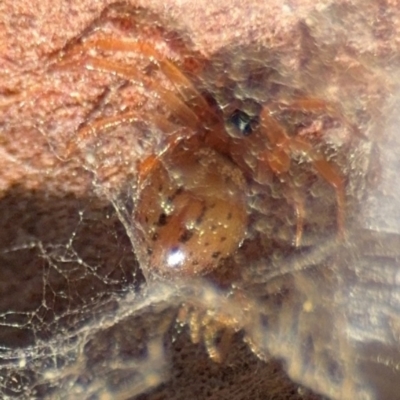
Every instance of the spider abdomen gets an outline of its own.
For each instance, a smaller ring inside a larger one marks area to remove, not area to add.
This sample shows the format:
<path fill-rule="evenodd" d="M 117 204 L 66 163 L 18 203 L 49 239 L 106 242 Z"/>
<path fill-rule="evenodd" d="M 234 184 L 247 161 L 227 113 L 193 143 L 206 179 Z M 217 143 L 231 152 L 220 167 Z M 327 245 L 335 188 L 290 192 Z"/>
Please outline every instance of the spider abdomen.
<path fill-rule="evenodd" d="M 203 147 L 192 149 L 198 144 L 187 142 L 178 143 L 171 152 L 164 153 L 146 176 L 139 189 L 136 208 L 133 217 L 140 227 L 143 244 L 140 256 L 142 264 L 149 269 L 150 274 L 172 277 L 203 275 L 217 268 L 221 261 L 233 255 L 245 237 L 247 225 L 247 209 L 245 195 L 245 179 L 240 169 L 228 159 L 211 148 Z"/>

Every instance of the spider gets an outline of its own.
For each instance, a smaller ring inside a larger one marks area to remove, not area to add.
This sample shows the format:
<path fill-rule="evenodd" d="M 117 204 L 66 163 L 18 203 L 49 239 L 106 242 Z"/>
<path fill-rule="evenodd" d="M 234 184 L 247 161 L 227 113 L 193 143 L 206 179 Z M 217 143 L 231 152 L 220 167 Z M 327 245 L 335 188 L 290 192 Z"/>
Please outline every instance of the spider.
<path fill-rule="evenodd" d="M 248 201 L 249 193 L 255 188 L 268 186 L 271 180 L 277 180 L 283 193 L 282 198 L 289 204 L 295 217 L 293 244 L 296 249 L 302 245 L 305 224 L 307 217 L 306 198 L 296 180 L 296 170 L 305 166 L 311 175 L 319 176 L 335 194 L 337 235 L 342 240 L 345 234 L 346 196 L 345 177 L 338 166 L 315 143 L 322 134 L 320 128 L 307 127 L 311 134 L 299 134 L 300 129 L 290 129 L 290 121 L 300 119 L 319 120 L 325 116 L 350 130 L 355 130 L 337 107 L 318 98 L 306 95 L 262 104 L 246 99 L 222 109 L 202 84 L 200 76 L 207 67 L 207 60 L 191 50 L 190 46 L 176 36 L 156 27 L 145 32 L 154 36 L 147 40 L 140 38 L 125 39 L 95 34 L 99 24 L 110 19 L 130 28 L 139 19 L 141 29 L 149 26 L 141 20 L 144 11 L 119 4 L 109 6 L 84 34 L 65 48 L 54 62 L 57 68 L 81 68 L 118 76 L 128 82 L 145 88 L 150 99 L 157 98 L 161 106 L 151 112 L 132 108 L 97 120 L 81 127 L 67 145 L 67 157 L 84 148 L 85 141 L 111 128 L 128 122 L 149 121 L 155 135 L 161 135 L 161 147 L 139 162 L 131 219 L 133 232 L 137 240 L 135 252 L 148 280 L 194 278 L 214 275 L 222 286 L 237 270 L 227 271 L 232 264 L 232 260 L 252 234 L 251 225 L 258 222 Z M 222 319 L 213 324 L 194 313 L 190 305 L 181 310 L 179 319 L 191 325 L 193 341 L 198 341 L 198 331 L 204 330 L 210 353 L 216 361 L 221 359 L 212 342 L 216 332 L 226 325 L 237 326 Z M 128 64 L 109 56 L 115 53 L 134 54 L 140 62 Z M 260 177 L 266 173 L 271 175 L 266 185 Z M 151 18 L 143 19 L 151 24 Z"/>
<path fill-rule="evenodd" d="M 119 125 L 133 125 L 133 129 L 146 127 L 159 141 L 138 164 L 137 181 L 133 189 L 133 210 L 129 216 L 135 253 L 150 284 L 158 280 L 168 281 L 177 293 L 179 305 L 177 322 L 188 327 L 193 343 L 203 342 L 209 355 L 214 361 L 221 362 L 233 332 L 243 331 L 247 337 L 254 331 L 256 317 L 272 314 L 276 319 L 268 319 L 269 326 L 260 326 L 260 342 L 271 332 L 288 332 L 289 340 L 297 334 L 300 343 L 311 343 L 308 320 L 321 316 L 332 317 L 331 313 L 313 312 L 320 304 L 318 294 L 320 279 L 296 277 L 286 276 L 279 282 L 264 282 L 261 296 L 248 289 L 241 272 L 252 269 L 259 255 L 265 272 L 272 262 L 264 252 L 276 244 L 276 228 L 287 223 L 284 218 L 270 224 L 270 217 L 279 213 L 290 220 L 288 243 L 284 242 L 285 250 L 301 251 L 310 230 L 310 179 L 324 186 L 323 195 L 332 196 L 329 226 L 333 225 L 340 240 L 346 233 L 347 202 L 346 173 L 337 160 L 336 149 L 324 144 L 325 124 L 337 125 L 351 132 L 355 131 L 337 106 L 305 93 L 290 97 L 271 96 L 269 102 L 249 98 L 233 99 L 223 105 L 206 81 L 212 58 L 207 59 L 191 50 L 191 46 L 158 26 L 143 10 L 120 5 L 108 7 L 83 35 L 69 44 L 55 58 L 53 68 L 71 69 L 121 77 L 125 86 L 145 89 L 144 98 L 156 105 L 149 107 L 122 107 L 113 114 L 95 119 L 90 116 L 88 122 L 77 130 L 67 145 L 66 158 L 90 152 L 88 142 L 95 137 L 108 137 L 106 132 Z M 110 21 L 129 29 L 136 25 L 145 33 L 138 38 L 126 39 L 105 35 L 100 27 Z M 326 348 L 330 337 L 328 333 L 319 341 L 315 340 L 316 365 L 324 365 Z M 205 281 L 214 285 L 209 289 L 191 296 L 179 291 L 178 280 L 196 288 Z M 296 364 L 290 375 L 301 381 L 305 375 L 313 374 L 307 370 L 309 357 L 304 361 Z M 297 355 L 283 353 L 286 359 L 300 359 L 304 353 L 309 356 L 312 351 L 301 345 Z M 259 346 L 254 339 L 253 352 L 261 357 L 269 350 L 268 346 Z M 134 62 L 128 64 L 120 60 L 133 53 Z M 222 87 L 230 87 L 222 77 Z"/>
<path fill-rule="evenodd" d="M 193 77 L 200 74 L 206 62 L 180 40 L 156 29 L 157 33 L 180 55 L 179 61 L 171 58 L 153 40 L 116 38 L 112 36 L 92 37 L 100 22 L 114 18 L 117 10 L 118 21 L 129 26 L 144 13 L 139 9 L 134 12 L 125 5 L 117 4 L 107 8 L 83 35 L 66 47 L 56 62 L 59 66 L 70 68 L 80 67 L 119 76 L 128 81 L 141 85 L 160 100 L 167 112 L 149 115 L 136 109 L 99 119 L 79 129 L 67 146 L 67 155 L 72 155 L 87 139 L 115 126 L 131 121 L 150 120 L 156 132 L 162 135 L 164 143 L 161 150 L 149 155 L 139 163 L 135 202 L 132 218 L 140 244 L 136 250 L 147 275 L 164 277 L 199 276 L 212 272 L 237 251 L 246 238 L 251 211 L 247 202 L 246 193 L 255 171 L 270 171 L 283 185 L 284 198 L 292 205 L 296 219 L 294 237 L 295 248 L 301 246 L 306 212 L 304 196 L 297 186 L 291 170 L 300 155 L 311 167 L 334 191 L 336 198 L 336 219 L 338 236 L 343 239 L 345 232 L 345 179 L 338 166 L 327 158 L 322 150 L 315 148 L 314 143 L 319 133 L 317 128 L 310 139 L 305 135 L 290 134 L 278 115 L 287 111 L 315 118 L 325 114 L 345 125 L 349 124 L 338 108 L 320 99 L 308 96 L 298 97 L 291 101 L 274 101 L 254 107 L 249 111 L 246 107 L 247 100 L 227 113 L 222 111 L 198 85 L 199 80 Z M 99 53 L 122 53 L 133 53 L 146 61 L 144 67 L 100 57 Z"/>

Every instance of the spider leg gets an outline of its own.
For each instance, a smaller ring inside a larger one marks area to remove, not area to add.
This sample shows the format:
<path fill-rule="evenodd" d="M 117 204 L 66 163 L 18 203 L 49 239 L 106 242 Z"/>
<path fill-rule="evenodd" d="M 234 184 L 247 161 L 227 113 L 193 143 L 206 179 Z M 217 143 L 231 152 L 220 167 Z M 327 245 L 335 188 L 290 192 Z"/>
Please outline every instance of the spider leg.
<path fill-rule="evenodd" d="M 260 113 L 260 123 L 263 133 L 267 136 L 269 144 L 271 149 L 276 149 L 277 157 L 280 158 L 284 154 L 280 150 L 286 148 L 288 144 L 291 139 L 286 133 L 284 128 L 276 119 L 271 116 L 271 109 L 265 106 Z M 286 166 L 286 162 L 282 164 Z M 281 171 L 284 172 L 284 170 Z"/>
<path fill-rule="evenodd" d="M 74 137 L 69 140 L 66 146 L 65 157 L 68 158 L 76 151 L 87 138 L 98 135 L 101 131 L 116 127 L 127 122 L 133 122 L 147 120 L 156 126 L 164 132 L 170 133 L 176 130 L 177 126 L 161 115 L 147 115 L 137 110 L 131 110 L 124 113 L 119 114 L 115 116 L 107 117 L 92 122 L 79 129 Z M 169 139 L 168 142 L 175 142 L 176 140 Z"/>
<path fill-rule="evenodd" d="M 299 191 L 294 188 L 294 185 L 290 185 L 290 189 L 293 206 L 295 210 L 296 216 L 296 224 L 295 247 L 299 247 L 301 243 L 303 232 L 305 215 L 305 211 L 304 198 L 299 192 Z"/>
<path fill-rule="evenodd" d="M 262 138 L 264 142 L 266 137 L 268 141 L 267 147 L 262 150 L 258 157 L 261 162 L 267 164 L 276 175 L 281 176 L 289 171 L 291 162 L 289 147 L 291 139 L 286 133 L 284 127 L 275 119 L 270 114 L 270 110 L 266 107 L 261 111 L 260 118 Z M 261 143 L 259 144 L 265 147 L 265 143 Z"/>
<path fill-rule="evenodd" d="M 325 113 L 330 116 L 337 119 L 346 126 L 354 133 L 359 137 L 365 140 L 367 138 L 365 135 L 355 124 L 351 123 L 340 105 L 335 103 L 331 103 L 318 98 L 310 97 L 304 97 L 288 102 L 280 102 L 274 105 L 267 108 L 270 110 L 277 110 L 288 109 L 298 111 L 313 113 Z"/>
<path fill-rule="evenodd" d="M 131 111 L 115 116 L 100 119 L 93 122 L 79 129 L 73 141 L 72 139 L 67 143 L 66 152 L 66 158 L 69 158 L 72 153 L 78 148 L 80 147 L 81 143 L 87 139 L 88 137 L 96 135 L 100 131 L 115 127 L 125 122 L 137 121 L 139 118 L 138 112 L 136 111 Z"/>
<path fill-rule="evenodd" d="M 289 102 L 278 102 L 273 108 L 278 109 L 286 108 L 291 110 L 302 111 L 317 113 L 325 112 L 331 115 L 337 113 L 337 108 L 328 102 L 318 98 L 308 97 L 303 97 L 305 98 L 300 98 L 293 100 Z"/>
<path fill-rule="evenodd" d="M 194 129 L 197 129 L 199 124 L 199 120 L 195 112 L 182 100 L 171 91 L 163 87 L 157 83 L 141 75 L 140 71 L 131 66 L 124 65 L 116 62 L 102 59 L 97 57 L 85 56 L 81 61 L 72 61 L 62 62 L 60 66 L 65 67 L 71 64 L 75 65 L 78 63 L 88 70 L 92 70 L 114 74 L 128 80 L 136 82 L 140 85 L 144 85 L 158 94 L 178 118 L 184 123 Z"/>
<path fill-rule="evenodd" d="M 185 70 L 194 75 L 204 66 L 203 58 L 189 49 L 184 41 L 158 26 L 156 17 L 145 9 L 135 8 L 120 4 L 115 4 L 105 9 L 99 17 L 95 19 L 83 33 L 69 43 L 56 55 L 51 58 L 49 66 L 54 69 L 77 67 L 113 74 L 144 87 L 158 96 L 167 107 L 171 115 L 193 131 L 198 131 L 202 128 L 216 125 L 218 119 L 213 110 L 204 97 L 185 74 Z M 182 65 L 178 66 L 155 47 L 154 43 L 141 39 L 137 40 L 108 37 L 95 38 L 91 37 L 105 19 L 138 29 L 143 25 L 143 17 L 147 20 L 147 25 L 151 26 L 156 25 L 154 32 L 156 40 L 163 40 L 168 44 L 168 48 L 180 55 L 180 61 Z M 160 71 L 173 87 L 173 91 L 148 74 L 144 73 L 140 67 L 133 65 L 129 65 L 95 56 L 89 55 L 92 50 L 97 50 L 101 52 L 121 52 L 132 53 L 157 66 Z M 126 121 L 139 120 L 139 113 L 131 110 L 118 116 L 103 119 L 95 122 L 78 130 L 75 140 L 76 145 L 72 139 L 67 146 L 67 155 L 72 153 L 84 139 L 104 129 L 115 126 Z M 167 117 L 162 120 L 156 116 L 149 116 L 148 120 L 158 119 L 155 125 L 167 125 Z M 147 116 L 142 114 L 142 119 Z"/>
<path fill-rule="evenodd" d="M 116 74 L 126 79 L 135 81 L 139 83 L 144 82 L 146 86 L 151 87 L 164 101 L 172 112 L 179 120 L 193 131 L 198 131 L 200 123 L 199 119 L 196 113 L 182 100 L 171 91 L 163 87 L 155 82 L 140 76 L 140 72 L 132 67 L 95 57 L 88 56 L 79 61 L 86 69 L 106 72 Z M 160 115 L 147 115 L 134 110 L 114 116 L 101 119 L 78 130 L 76 136 L 67 145 L 66 154 L 67 158 L 87 137 L 96 135 L 102 130 L 117 126 L 123 123 L 131 121 L 141 121 L 146 120 L 150 121 L 164 131 L 170 132 L 175 125 Z M 60 66 L 63 67 L 68 66 L 72 61 L 62 62 Z"/>
<path fill-rule="evenodd" d="M 188 77 L 171 61 L 154 48 L 152 44 L 144 41 L 109 38 L 98 38 L 85 43 L 76 50 L 80 53 L 95 48 L 95 49 L 105 51 L 118 51 L 135 53 L 145 56 L 155 63 L 175 87 L 187 108 L 191 108 L 197 114 L 199 114 L 210 123 L 214 123 L 217 119 L 215 114 L 203 96 L 198 91 Z M 134 71 L 134 66 L 124 67 L 120 69 L 116 68 L 113 72 L 124 76 L 128 72 L 125 69 L 131 70 L 132 78 L 127 78 L 136 80 L 140 83 L 144 83 L 152 89 L 157 91 L 162 96 L 167 98 L 163 99 L 170 104 L 171 100 L 171 95 L 166 96 L 162 93 L 169 93 L 166 89 L 148 79 L 144 79 L 139 70 Z M 98 66 L 102 69 L 102 66 Z"/>
<path fill-rule="evenodd" d="M 310 159 L 314 167 L 326 182 L 332 186 L 336 193 L 337 209 L 337 219 L 338 233 L 340 238 L 344 238 L 345 212 L 345 195 L 344 180 L 341 174 L 334 165 L 323 157 L 323 155 L 313 149 L 312 145 L 299 138 L 293 138 L 290 142 L 290 147 L 291 151 L 300 151 L 306 154 Z"/>
<path fill-rule="evenodd" d="M 344 237 L 345 203 L 344 181 L 342 176 L 335 166 L 324 158 L 323 155 L 315 151 L 311 144 L 302 139 L 295 137 L 289 137 L 286 133 L 283 126 L 270 115 L 270 110 L 265 107 L 260 114 L 260 119 L 262 132 L 267 136 L 270 146 L 260 153 L 260 161 L 266 162 L 275 174 L 279 176 L 285 173 L 289 170 L 291 160 L 290 155 L 294 152 L 301 152 L 307 155 L 316 170 L 323 178 L 326 182 L 332 186 L 336 193 L 337 203 L 337 217 L 338 233 L 340 237 Z M 297 244 L 301 238 L 304 215 L 304 204 L 299 197 L 295 195 L 295 209 L 298 216 L 296 239 Z"/>
<path fill-rule="evenodd" d="M 261 114 L 261 123 L 263 131 L 266 135 L 269 141 L 271 149 L 265 149 L 259 156 L 260 161 L 268 164 L 271 169 L 277 176 L 281 177 L 285 176 L 285 179 L 290 185 L 288 198 L 292 200 L 296 215 L 296 228 L 295 245 L 296 247 L 300 246 L 303 232 L 305 210 L 304 205 L 304 200 L 295 188 L 293 184 L 290 184 L 291 180 L 287 173 L 290 167 L 291 162 L 289 148 L 291 139 L 286 133 L 281 124 L 269 115 L 269 110 L 265 108 Z"/>
<path fill-rule="evenodd" d="M 203 321 L 204 327 L 204 341 L 206 350 L 209 356 L 213 361 L 217 363 L 221 363 L 226 355 L 218 345 L 216 341 L 217 336 L 220 331 L 223 330 L 223 336 L 222 340 L 224 341 L 223 345 L 225 351 L 229 344 L 229 333 L 228 328 L 221 325 L 221 327 L 217 321 L 214 321 L 206 316 Z"/>
<path fill-rule="evenodd" d="M 200 343 L 202 336 L 203 329 L 200 312 L 193 309 L 190 315 L 188 321 L 190 336 L 192 343 L 196 344 Z"/>
<path fill-rule="evenodd" d="M 195 104 L 204 109 L 209 109 L 209 105 L 201 94 L 197 90 L 192 83 L 180 69 L 171 61 L 154 48 L 154 46 L 149 43 L 144 41 L 109 38 L 100 38 L 86 43 L 83 47 L 89 49 L 94 48 L 105 51 L 115 51 L 132 52 L 141 54 L 156 62 L 162 71 L 176 87 L 181 94 L 185 101 L 191 101 Z"/>

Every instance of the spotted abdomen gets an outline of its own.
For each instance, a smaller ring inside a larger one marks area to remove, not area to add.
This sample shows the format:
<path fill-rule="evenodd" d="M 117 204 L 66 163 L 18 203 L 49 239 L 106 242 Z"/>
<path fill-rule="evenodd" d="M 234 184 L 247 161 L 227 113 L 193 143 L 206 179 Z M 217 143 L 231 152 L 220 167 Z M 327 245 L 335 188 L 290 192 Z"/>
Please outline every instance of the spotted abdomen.
<path fill-rule="evenodd" d="M 161 276 L 176 277 L 188 275 L 202 275 L 217 268 L 222 259 L 232 256 L 244 239 L 247 225 L 247 211 L 245 199 L 246 182 L 240 169 L 224 156 L 207 147 L 194 150 L 190 148 L 190 143 L 179 143 L 174 150 L 167 153 L 159 159 L 145 177 L 139 188 L 134 217 L 140 229 L 142 244 L 139 252 L 140 262 L 149 273 Z"/>

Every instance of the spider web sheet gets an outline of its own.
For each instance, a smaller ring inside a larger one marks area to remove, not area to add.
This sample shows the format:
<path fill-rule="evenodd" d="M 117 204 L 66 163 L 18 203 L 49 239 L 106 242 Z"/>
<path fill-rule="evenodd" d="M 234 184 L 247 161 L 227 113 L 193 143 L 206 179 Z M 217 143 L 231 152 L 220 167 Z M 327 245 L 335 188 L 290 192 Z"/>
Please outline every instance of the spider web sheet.
<path fill-rule="evenodd" d="M 277 50 L 285 73 L 261 76 L 262 86 L 272 90 L 284 80 L 289 95 L 299 89 L 343 104 L 343 109 L 356 119 L 371 140 L 359 140 L 360 146 L 338 157 L 338 164 L 345 166 L 352 214 L 347 241 L 339 243 L 329 237 L 308 249 L 283 255 L 273 251 L 267 259 L 241 261 L 246 269 L 240 288 L 245 292 L 245 301 L 203 279 L 177 285 L 166 282 L 147 285 L 135 255 L 135 231 L 130 224 L 135 160 L 159 145 L 148 125 L 121 126 L 96 145 L 92 143 L 84 166 L 59 162 L 56 144 L 68 137 L 93 108 L 111 114 L 127 99 L 132 99 L 132 88 L 117 79 L 89 73 L 63 71 L 42 82 L 46 96 L 23 100 L 6 114 L 2 142 L 0 227 L 0 396 L 5 399 L 139 399 L 186 399 L 196 391 L 204 398 L 262 399 L 268 396 L 279 399 L 311 399 L 325 397 L 335 399 L 395 399 L 399 390 L 400 343 L 399 250 L 400 246 L 398 160 L 399 97 L 395 77 L 398 71 L 397 59 L 387 47 L 388 37 L 399 37 L 394 30 L 396 14 L 388 12 L 375 22 L 357 8 L 357 2 L 327 3 L 309 14 L 298 29 L 309 34 L 302 44 L 297 41 L 285 51 Z M 205 340 L 192 344 L 189 327 L 176 319 L 184 303 L 232 333 L 230 347 L 221 364 L 214 363 L 207 354 Z M 239 98 L 249 94 L 261 102 L 270 100 L 256 87 L 248 87 L 242 77 L 249 63 L 257 70 L 261 56 L 270 52 L 265 43 L 260 54 L 259 46 L 222 50 L 214 57 L 233 66 L 226 82 L 235 87 L 229 94 Z M 102 96 L 109 90 L 121 93 L 119 103 L 103 106 Z M 143 93 L 134 90 L 135 101 L 140 104 Z M 7 91 L 0 105 L 0 112 L 7 106 Z M 215 95 L 223 103 L 225 92 Z M 78 96 L 85 91 L 85 102 Z M 374 48 L 364 48 L 366 41 Z M 222 62 L 216 68 L 226 69 Z M 20 117 L 29 114 L 30 121 Z"/>

